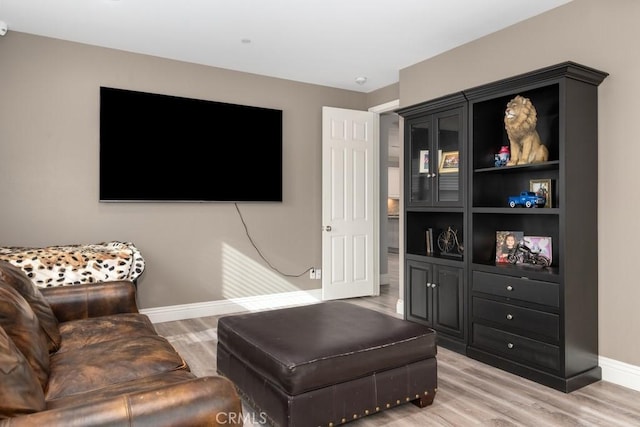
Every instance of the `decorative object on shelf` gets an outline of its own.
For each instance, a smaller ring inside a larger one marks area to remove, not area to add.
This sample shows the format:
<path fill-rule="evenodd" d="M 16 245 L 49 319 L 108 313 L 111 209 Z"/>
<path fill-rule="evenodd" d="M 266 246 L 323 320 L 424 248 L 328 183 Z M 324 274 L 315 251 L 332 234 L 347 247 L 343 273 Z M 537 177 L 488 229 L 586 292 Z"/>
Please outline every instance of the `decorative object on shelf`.
<path fill-rule="evenodd" d="M 419 173 L 428 173 L 430 172 L 429 161 L 430 161 L 429 156 L 429 150 L 420 150 L 419 165 Z"/>
<path fill-rule="evenodd" d="M 459 169 L 459 151 L 450 151 L 448 152 L 443 152 L 440 159 L 439 170 L 440 173 L 457 173 Z"/>
<path fill-rule="evenodd" d="M 499 153 L 495 154 L 495 167 L 501 167 L 506 166 L 508 162 L 510 159 L 510 152 L 509 147 L 505 145 L 501 147 Z"/>
<path fill-rule="evenodd" d="M 458 238 L 457 231 L 450 226 L 448 226 L 447 230 L 442 231 L 438 237 L 437 243 L 442 255 L 454 256 L 459 257 L 462 255 L 464 249 Z"/>
<path fill-rule="evenodd" d="M 538 196 L 545 197 L 546 201 L 544 207 L 549 208 L 553 207 L 552 204 L 553 195 L 552 192 L 552 179 L 535 179 L 530 181 L 530 185 L 529 190 L 533 192 Z"/>
<path fill-rule="evenodd" d="M 524 236 L 522 240 L 517 245 L 515 251 L 508 256 L 508 261 L 512 264 L 524 264 L 545 267 L 551 266 L 552 260 L 552 241 L 551 237 L 545 236 Z"/>
<path fill-rule="evenodd" d="M 516 196 L 512 196 L 508 197 L 508 205 L 512 208 L 519 206 L 523 206 L 527 208 L 538 207 L 545 206 L 546 202 L 546 198 L 538 195 L 532 191 L 525 191 Z"/>
<path fill-rule="evenodd" d="M 495 260 L 496 264 L 509 264 L 508 257 L 514 253 L 517 247 L 517 244 L 523 240 L 524 236 L 524 232 L 520 231 L 496 231 L 496 256 Z"/>
<path fill-rule="evenodd" d="M 537 121 L 537 111 L 529 99 L 519 95 L 509 101 L 505 110 L 504 120 L 505 128 L 510 144 L 510 159 L 507 164 L 508 166 L 544 162 L 548 160 L 549 153 L 547 147 L 542 143 L 539 135 L 536 129 Z"/>

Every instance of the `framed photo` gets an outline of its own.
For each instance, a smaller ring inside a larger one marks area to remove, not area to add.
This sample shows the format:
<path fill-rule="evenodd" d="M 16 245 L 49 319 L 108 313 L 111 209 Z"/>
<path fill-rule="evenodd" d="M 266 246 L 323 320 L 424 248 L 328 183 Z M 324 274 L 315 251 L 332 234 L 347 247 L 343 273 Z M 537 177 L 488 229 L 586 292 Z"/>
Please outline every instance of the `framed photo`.
<path fill-rule="evenodd" d="M 552 179 L 536 179 L 534 180 L 530 180 L 529 187 L 529 191 L 535 192 L 538 195 L 546 197 L 546 203 L 543 208 L 549 208 L 553 207 L 552 204 L 553 197 L 552 188 Z"/>
<path fill-rule="evenodd" d="M 517 244 L 523 240 L 524 236 L 524 231 L 496 231 L 496 255 L 495 264 L 509 264 L 509 255 L 512 255 L 516 249 Z"/>
<path fill-rule="evenodd" d="M 419 173 L 429 173 L 430 171 L 429 160 L 430 162 L 429 154 L 429 150 L 420 150 L 419 167 Z"/>
<path fill-rule="evenodd" d="M 457 173 L 459 169 L 459 151 L 451 151 L 449 152 L 443 152 L 440 160 L 439 169 L 439 173 Z"/>
<path fill-rule="evenodd" d="M 523 243 L 528 247 L 531 252 L 540 256 L 544 256 L 549 260 L 548 265 L 552 264 L 553 255 L 552 246 L 552 238 L 548 236 L 523 236 Z"/>

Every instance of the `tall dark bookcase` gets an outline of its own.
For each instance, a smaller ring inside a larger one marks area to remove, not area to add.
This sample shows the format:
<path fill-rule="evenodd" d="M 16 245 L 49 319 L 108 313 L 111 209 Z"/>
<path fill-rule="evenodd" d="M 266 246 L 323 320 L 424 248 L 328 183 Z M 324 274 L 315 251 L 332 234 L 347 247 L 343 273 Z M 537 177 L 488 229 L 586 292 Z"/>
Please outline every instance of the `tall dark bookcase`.
<path fill-rule="evenodd" d="M 432 326 L 438 333 L 438 344 L 497 367 L 565 392 L 569 392 L 600 379 L 601 371 L 598 365 L 598 286 L 597 251 L 598 87 L 608 74 L 571 62 L 556 65 L 484 85 L 397 111 L 404 118 L 405 246 L 405 319 Z M 537 132 L 550 153 L 546 162 L 512 166 L 496 166 L 494 156 L 508 141 L 503 120 L 506 104 L 517 95 L 529 98 L 537 111 Z M 496 264 L 496 233 L 500 231 L 521 231 L 524 235 L 546 237 L 551 243 L 552 260 L 549 267 L 526 264 Z M 532 181 L 551 183 L 548 206 L 535 208 L 509 207 L 507 198 L 529 190 Z M 456 231 L 460 250 L 441 251 L 437 244 L 438 235 L 450 228 Z"/>

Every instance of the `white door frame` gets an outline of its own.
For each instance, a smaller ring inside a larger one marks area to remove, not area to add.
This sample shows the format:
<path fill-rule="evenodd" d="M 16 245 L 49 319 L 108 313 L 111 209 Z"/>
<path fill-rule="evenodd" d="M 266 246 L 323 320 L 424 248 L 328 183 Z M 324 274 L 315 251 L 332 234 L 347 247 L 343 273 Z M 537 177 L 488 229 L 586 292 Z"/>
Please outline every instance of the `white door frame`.
<path fill-rule="evenodd" d="M 369 108 L 368 111 L 379 114 L 395 110 L 399 107 L 399 100 L 397 99 L 392 101 Z M 398 300 L 396 304 L 396 312 L 402 314 L 404 311 L 403 294 L 404 295 L 403 287 L 404 281 L 404 268 L 399 268 L 399 291 Z M 378 218 L 378 225 L 374 231 L 375 239 L 378 243 L 376 249 L 377 254 L 376 263 L 376 282 L 379 287 L 380 265 L 380 250 L 379 246 L 380 236 L 380 223 Z M 386 159 L 379 159 L 377 168 L 374 173 L 376 182 L 380 182 L 381 168 Z M 404 247 L 404 239 L 402 230 L 404 229 L 404 219 L 400 218 L 399 224 L 400 236 L 400 247 Z M 400 265 L 404 265 L 404 255 L 401 250 L 399 256 Z M 380 138 L 378 138 L 377 145 L 374 149 L 378 155 L 380 151 L 380 145 L 379 147 Z M 399 127 L 399 139 L 403 139 L 402 124 Z M 401 196 L 400 201 L 400 209 L 402 209 L 403 198 Z M 400 190 L 402 194 L 403 183 L 401 179 L 400 186 Z M 377 195 L 379 196 L 380 192 L 380 186 L 378 185 Z M 402 177 L 402 163 L 399 168 Z M 402 146 L 400 156 L 402 159 Z M 323 276 L 323 281 L 325 280 Z"/>
<path fill-rule="evenodd" d="M 405 175 L 403 171 L 404 165 L 402 159 L 404 158 L 403 152 L 404 146 L 404 129 L 402 117 L 399 117 L 399 128 L 400 152 L 399 157 L 401 160 L 399 163 L 400 177 L 400 189 L 399 208 L 400 212 L 404 211 L 403 207 L 404 203 L 404 185 L 402 177 Z M 404 261 L 404 251 L 399 249 L 399 290 L 398 299 L 396 303 L 396 312 L 399 314 L 404 314 L 404 284 L 405 280 Z M 371 107 L 367 110 L 373 112 L 380 114 L 396 110 L 400 105 L 400 100 L 396 99 L 391 101 Z M 399 248 L 404 248 L 404 216 L 400 214 L 399 223 Z M 380 164 L 382 165 L 385 159 L 381 159 Z M 379 180 L 380 171 L 378 170 L 378 175 L 377 179 Z M 379 228 L 377 232 L 379 233 Z"/>

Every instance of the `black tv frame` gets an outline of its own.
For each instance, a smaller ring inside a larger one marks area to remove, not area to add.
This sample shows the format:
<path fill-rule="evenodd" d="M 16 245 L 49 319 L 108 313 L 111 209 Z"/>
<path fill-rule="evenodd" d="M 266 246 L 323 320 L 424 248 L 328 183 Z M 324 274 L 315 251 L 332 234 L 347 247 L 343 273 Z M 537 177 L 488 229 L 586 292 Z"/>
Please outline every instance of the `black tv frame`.
<path fill-rule="evenodd" d="M 282 202 L 283 165 L 282 156 L 282 110 L 107 87 L 100 87 L 100 143 L 99 166 L 99 201 L 104 202 Z"/>

